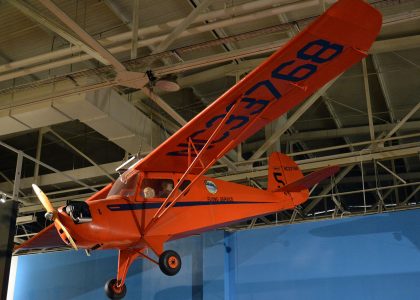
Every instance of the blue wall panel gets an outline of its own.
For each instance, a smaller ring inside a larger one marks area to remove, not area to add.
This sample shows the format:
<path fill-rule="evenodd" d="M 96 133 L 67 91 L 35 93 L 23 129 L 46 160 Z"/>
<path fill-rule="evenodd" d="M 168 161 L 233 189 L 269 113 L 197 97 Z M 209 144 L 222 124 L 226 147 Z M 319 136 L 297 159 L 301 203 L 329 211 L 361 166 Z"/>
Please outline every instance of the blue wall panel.
<path fill-rule="evenodd" d="M 212 231 L 214 232 L 209 232 L 203 235 L 203 258 L 204 256 L 203 265 L 203 300 L 217 300 L 224 299 L 225 269 L 224 271 L 225 257 L 225 236 L 223 231 Z"/>
<path fill-rule="evenodd" d="M 117 251 L 93 251 L 91 257 L 87 257 L 83 251 L 67 251 L 36 255 L 20 256 L 17 270 L 14 299 L 18 300 L 73 299 L 107 299 L 104 293 L 104 286 L 106 281 L 116 277 L 117 263 Z M 191 263 L 200 259 L 196 256 L 202 256 L 202 250 L 197 253 L 197 249 L 201 250 L 201 236 L 196 236 L 174 242 L 170 242 L 166 245 L 166 249 L 172 249 L 178 252 L 182 258 L 182 269 L 176 276 L 170 277 L 163 274 L 158 267 L 146 260 L 138 260 L 134 262 L 129 271 L 126 282 L 128 291 L 125 299 L 153 299 L 158 300 L 177 299 L 196 300 L 191 287 L 194 283 L 193 278 L 202 272 L 202 265 L 198 270 Z M 202 279 L 198 288 L 201 289 Z"/>
<path fill-rule="evenodd" d="M 420 299 L 420 215 L 418 210 L 351 218 L 339 220 L 305 223 L 296 225 L 239 232 L 233 236 L 235 247 L 229 258 L 235 261 L 235 272 L 234 293 L 230 298 L 246 300 L 280 296 L 292 299 Z"/>
<path fill-rule="evenodd" d="M 165 248 L 179 251 L 183 261 L 183 267 L 179 274 L 173 277 L 164 276 L 156 266 L 145 260 L 136 261 L 131 267 L 127 281 L 128 291 L 126 299 L 140 299 L 243 300 L 271 298 L 310 299 L 420 299 L 420 209 L 402 212 L 298 224 L 228 233 L 216 231 L 168 243 Z M 14 299 L 105 299 L 103 288 L 105 281 L 115 277 L 117 261 L 116 251 L 97 251 L 87 258 L 83 251 L 23 256 L 19 259 Z"/>

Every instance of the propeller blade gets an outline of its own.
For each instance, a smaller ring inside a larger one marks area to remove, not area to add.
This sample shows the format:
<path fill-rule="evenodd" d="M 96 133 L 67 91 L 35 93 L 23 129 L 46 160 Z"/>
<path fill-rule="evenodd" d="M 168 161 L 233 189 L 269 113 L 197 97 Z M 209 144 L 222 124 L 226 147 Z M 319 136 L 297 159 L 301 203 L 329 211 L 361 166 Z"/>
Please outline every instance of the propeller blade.
<path fill-rule="evenodd" d="M 72 247 L 73 247 L 77 252 L 78 248 L 75 242 L 68 231 L 58 218 L 57 217 L 54 221 L 63 231 L 68 239 Z"/>
<path fill-rule="evenodd" d="M 47 196 L 45 194 L 36 184 L 32 184 L 32 187 L 40 201 L 46 210 L 47 212 L 52 214 L 52 219 L 57 226 L 62 229 L 69 241 L 72 247 L 76 250 L 78 250 L 78 248 L 76 244 L 68 231 L 57 217 L 57 213 L 55 209 L 53 207 Z"/>
<path fill-rule="evenodd" d="M 32 184 L 32 187 L 35 193 L 47 212 L 52 213 L 55 211 L 51 203 L 48 198 L 36 184 Z"/>

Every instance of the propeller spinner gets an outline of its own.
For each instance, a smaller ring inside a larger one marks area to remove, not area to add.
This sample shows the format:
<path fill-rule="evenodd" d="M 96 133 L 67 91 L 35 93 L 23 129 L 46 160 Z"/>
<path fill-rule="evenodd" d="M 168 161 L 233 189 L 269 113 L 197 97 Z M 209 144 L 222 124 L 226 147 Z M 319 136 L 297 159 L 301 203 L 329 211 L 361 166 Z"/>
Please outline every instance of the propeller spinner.
<path fill-rule="evenodd" d="M 78 250 L 78 248 L 75 242 L 68 231 L 59 219 L 58 214 L 58 213 L 53 207 L 47 196 L 45 194 L 36 184 L 32 184 L 32 187 L 35 193 L 47 212 L 45 213 L 46 218 L 54 222 L 58 228 L 61 228 L 69 241 L 72 247 L 76 250 Z"/>

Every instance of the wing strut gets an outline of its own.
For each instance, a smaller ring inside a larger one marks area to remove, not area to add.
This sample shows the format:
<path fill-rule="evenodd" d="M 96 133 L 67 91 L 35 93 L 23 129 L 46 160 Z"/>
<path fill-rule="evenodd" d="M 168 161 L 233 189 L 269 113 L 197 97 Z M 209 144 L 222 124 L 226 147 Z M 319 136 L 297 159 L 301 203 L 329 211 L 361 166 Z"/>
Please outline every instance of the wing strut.
<path fill-rule="evenodd" d="M 241 98 L 238 98 L 218 125 L 212 134 L 202 148 L 198 153 L 191 139 L 189 140 L 189 144 L 191 143 L 192 147 L 196 154 L 196 156 L 192 162 L 189 165 L 187 169 L 181 177 L 171 192 L 162 204 L 152 219 L 146 227 L 145 232 L 146 234 L 150 228 L 172 207 L 173 207 L 178 200 L 183 194 L 182 192 L 175 196 L 175 194 L 178 189 L 184 181 L 186 177 L 191 171 L 195 166 L 197 162 L 201 163 L 203 167 L 202 171 L 198 174 L 184 190 L 185 190 L 194 184 L 219 158 L 218 156 L 204 166 L 203 162 L 201 160 L 202 156 L 225 124 L 225 123 L 235 111 L 239 106 Z M 190 147 L 189 148 L 188 153 L 189 163 L 192 157 Z M 175 198 L 171 201 L 168 201 L 172 198 L 170 197 Z"/>

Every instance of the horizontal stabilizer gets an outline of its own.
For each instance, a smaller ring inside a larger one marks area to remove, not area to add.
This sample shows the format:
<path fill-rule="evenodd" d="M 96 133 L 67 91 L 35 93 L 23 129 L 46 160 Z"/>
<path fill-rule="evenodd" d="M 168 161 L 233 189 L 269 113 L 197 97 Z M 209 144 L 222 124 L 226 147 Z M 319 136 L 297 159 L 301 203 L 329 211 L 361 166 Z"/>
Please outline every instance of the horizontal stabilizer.
<path fill-rule="evenodd" d="M 49 248 L 55 248 L 67 246 L 62 240 L 59 235 L 56 229 L 54 224 L 51 224 L 33 237 L 24 243 L 16 247 L 15 250 L 18 253 L 24 250 L 31 250 Z"/>
<path fill-rule="evenodd" d="M 307 189 L 309 189 L 316 184 L 325 179 L 337 173 L 340 168 L 337 166 L 331 166 L 311 173 L 308 175 L 291 183 L 284 186 L 278 189 L 274 190 L 274 192 L 298 192 Z"/>

